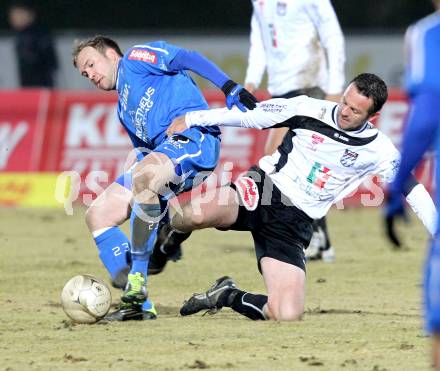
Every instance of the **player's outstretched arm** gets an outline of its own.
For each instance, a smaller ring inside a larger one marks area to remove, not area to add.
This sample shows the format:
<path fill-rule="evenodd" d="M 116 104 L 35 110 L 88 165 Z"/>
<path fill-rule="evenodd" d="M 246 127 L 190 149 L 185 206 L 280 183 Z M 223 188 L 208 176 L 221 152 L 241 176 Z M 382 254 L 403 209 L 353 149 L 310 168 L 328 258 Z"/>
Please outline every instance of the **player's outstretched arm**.
<path fill-rule="evenodd" d="M 231 80 L 229 76 L 224 73 L 219 67 L 198 52 L 184 49 L 180 49 L 171 63 L 170 67 L 175 70 L 190 70 L 210 81 L 215 85 L 222 90 L 225 95 L 228 109 L 231 109 L 234 105 L 244 112 L 248 109 L 251 110 L 255 108 L 257 100 L 254 96 L 239 84 Z"/>
<path fill-rule="evenodd" d="M 258 103 L 254 110 L 243 112 L 235 107 L 230 110 L 223 108 L 189 112 L 185 115 L 175 119 L 169 127 L 167 131 L 168 135 L 186 130 L 187 128 L 195 126 L 226 126 L 250 128 L 263 129 L 275 126 L 288 126 L 288 119 L 296 115 L 299 107 L 304 97 L 298 97 L 291 99 L 284 99 L 280 98 L 272 99 Z"/>
<path fill-rule="evenodd" d="M 404 214 L 404 207 L 402 195 L 407 187 L 408 181 L 412 176 L 411 172 L 419 162 L 425 152 L 429 147 L 436 136 L 438 128 L 438 117 L 440 117 L 440 109 L 436 101 L 436 96 L 431 93 L 417 95 L 413 100 L 408 122 L 403 141 L 402 152 L 402 160 L 395 178 L 389 189 L 389 194 L 386 205 L 385 216 L 385 221 L 387 230 L 387 234 L 392 242 L 398 246 L 395 240 L 394 226 L 396 219 L 401 218 Z M 423 213 L 422 211 L 417 212 L 415 208 L 421 209 L 416 196 L 416 200 L 411 201 L 410 193 L 406 192 L 407 201 L 425 225 L 432 235 L 435 230 L 435 221 L 430 223 L 431 217 L 424 221 L 419 214 L 422 212 L 421 216 L 432 214 L 433 202 L 428 202 L 430 212 Z M 427 199 L 428 195 L 423 198 Z"/>
<path fill-rule="evenodd" d="M 386 206 L 385 224 L 387 236 L 392 243 L 397 247 L 401 247 L 401 241 L 395 230 L 395 226 L 397 219 L 402 219 L 406 220 L 406 215 L 403 203 L 403 196 L 405 196 L 407 202 L 411 208 L 427 229 L 431 236 L 435 233 L 437 217 L 438 217 L 435 205 L 430 195 L 424 186 L 418 182 L 412 174 L 404 185 L 402 193 L 398 195 L 394 193 L 389 193 Z"/>

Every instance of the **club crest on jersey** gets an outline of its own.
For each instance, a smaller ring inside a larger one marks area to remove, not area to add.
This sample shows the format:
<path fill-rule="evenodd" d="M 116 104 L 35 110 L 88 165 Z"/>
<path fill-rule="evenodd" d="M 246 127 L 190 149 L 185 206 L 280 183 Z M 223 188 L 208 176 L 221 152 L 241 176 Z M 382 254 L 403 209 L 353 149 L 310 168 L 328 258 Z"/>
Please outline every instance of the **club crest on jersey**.
<path fill-rule="evenodd" d="M 247 210 L 252 211 L 256 209 L 258 205 L 259 199 L 259 195 L 257 186 L 255 182 L 252 178 L 248 177 L 240 177 L 234 183 L 236 187 L 237 192 L 240 197 L 240 202 Z"/>
<path fill-rule="evenodd" d="M 136 60 L 154 64 L 157 64 L 157 56 L 154 52 L 143 49 L 133 49 L 130 53 L 128 57 L 129 60 Z"/>
<path fill-rule="evenodd" d="M 355 152 L 348 149 L 345 149 L 345 151 L 343 155 L 340 160 L 341 164 L 346 167 L 350 167 L 353 166 L 359 154 Z"/>
<path fill-rule="evenodd" d="M 280 16 L 285 16 L 286 14 L 287 8 L 287 4 L 288 3 L 279 1 L 278 3 L 277 1 L 277 14 Z"/>

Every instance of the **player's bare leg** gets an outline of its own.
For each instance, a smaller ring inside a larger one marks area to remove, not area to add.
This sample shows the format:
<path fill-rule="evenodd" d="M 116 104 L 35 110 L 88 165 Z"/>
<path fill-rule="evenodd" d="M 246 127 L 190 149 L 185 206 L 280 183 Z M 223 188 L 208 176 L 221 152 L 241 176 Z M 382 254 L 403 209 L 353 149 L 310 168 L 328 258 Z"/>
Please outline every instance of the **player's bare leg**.
<path fill-rule="evenodd" d="M 151 256 L 148 271 L 149 274 L 157 274 L 163 271 L 168 260 L 174 261 L 179 260 L 182 254 L 181 249 L 181 244 L 188 238 L 193 230 L 211 227 L 227 227 L 234 223 L 237 218 L 238 212 L 238 205 L 235 192 L 231 187 L 221 187 L 207 192 L 202 196 L 195 197 L 188 203 L 177 209 L 173 217 L 171 222 L 164 225 L 160 228 L 155 246 Z"/>
<path fill-rule="evenodd" d="M 206 292 L 199 294 L 195 294 L 184 303 L 180 310 L 181 315 L 185 316 L 194 314 L 203 310 L 215 313 L 223 307 L 229 307 L 235 311 L 253 320 L 268 320 L 289 321 L 300 320 L 304 310 L 305 286 L 305 272 L 296 266 L 279 261 L 272 258 L 265 257 L 261 259 L 263 275 L 269 296 L 259 294 L 255 294 L 238 289 L 233 279 L 226 276 L 219 278 Z"/>
<path fill-rule="evenodd" d="M 197 197 L 184 205 L 181 213 L 176 213 L 173 217 L 171 223 L 172 227 L 181 232 L 190 232 L 194 230 L 212 227 L 227 228 L 237 220 L 239 207 L 236 191 L 229 186 L 225 186 L 214 189 L 201 196 Z"/>
<path fill-rule="evenodd" d="M 268 297 L 267 305 L 264 308 L 265 315 L 270 319 L 281 321 L 288 321 L 299 320 L 304 312 L 305 290 L 306 275 L 303 270 L 293 265 L 268 257 L 263 257 L 260 262 L 265 283 L 267 289 Z"/>
<path fill-rule="evenodd" d="M 131 210 L 130 203 L 133 195 L 131 190 L 116 182 L 113 182 L 96 198 L 87 210 L 85 216 L 86 223 L 91 233 L 102 229 L 121 225 L 129 218 Z M 134 164 L 136 160 L 135 151 L 129 153 L 125 165 L 130 166 Z"/>
<path fill-rule="evenodd" d="M 132 197 L 132 193 L 128 189 L 117 183 L 112 183 L 96 198 L 87 210 L 85 214 L 85 220 L 90 232 L 94 232 L 100 229 L 120 225 L 129 218 L 131 208 L 130 205 L 130 201 Z"/>
<path fill-rule="evenodd" d="M 196 313 L 202 310 L 216 311 L 226 306 L 253 320 L 270 319 L 288 321 L 300 319 L 304 309 L 305 285 L 305 272 L 296 266 L 265 257 L 261 261 L 262 270 L 268 293 L 268 296 L 250 293 L 237 289 L 233 280 L 229 277 L 220 277 L 205 293 L 192 296 L 181 308 L 181 315 L 188 315 Z M 229 227 L 237 220 L 239 207 L 237 199 L 236 191 L 229 187 L 224 187 L 212 191 L 211 200 L 203 204 L 199 198 L 183 206 L 183 213 L 174 217 L 171 224 L 179 230 L 187 232 L 192 230 L 213 227 Z"/>

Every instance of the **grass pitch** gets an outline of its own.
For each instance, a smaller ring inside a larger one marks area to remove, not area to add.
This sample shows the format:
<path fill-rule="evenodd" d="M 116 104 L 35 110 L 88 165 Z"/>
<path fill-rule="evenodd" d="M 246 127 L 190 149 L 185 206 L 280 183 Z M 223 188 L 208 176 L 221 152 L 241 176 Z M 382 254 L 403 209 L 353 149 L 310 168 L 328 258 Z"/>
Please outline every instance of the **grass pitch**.
<path fill-rule="evenodd" d="M 59 296 L 64 283 L 75 274 L 88 273 L 107 279 L 107 275 L 98 258 L 96 249 L 83 221 L 83 209 L 75 210 L 74 216 L 66 216 L 62 211 L 38 210 L 0 209 L 0 242 L 2 257 L 0 261 L 0 370 L 101 370 L 105 369 L 130 370 L 230 369 L 255 370 L 429 370 L 429 340 L 423 336 L 421 316 L 421 281 L 422 263 L 426 249 L 426 235 L 417 219 L 404 228 L 407 248 L 393 252 L 383 237 L 379 209 L 365 208 L 361 210 L 332 211 L 328 218 L 331 235 L 337 254 L 335 263 L 310 262 L 308 266 L 306 313 L 303 320 L 295 323 L 253 322 L 226 308 L 215 315 L 180 317 L 178 313 L 181 303 L 194 292 L 204 291 L 219 277 L 226 274 L 235 278 L 239 287 L 248 291 L 264 292 L 264 285 L 256 267 L 250 234 L 209 230 L 197 232 L 185 243 L 184 260 L 169 264 L 163 274 L 149 278 L 149 292 L 159 311 L 159 318 L 155 321 L 84 325 L 73 325 L 61 309 Z M 113 289 L 113 302 L 117 302 L 120 293 Z"/>

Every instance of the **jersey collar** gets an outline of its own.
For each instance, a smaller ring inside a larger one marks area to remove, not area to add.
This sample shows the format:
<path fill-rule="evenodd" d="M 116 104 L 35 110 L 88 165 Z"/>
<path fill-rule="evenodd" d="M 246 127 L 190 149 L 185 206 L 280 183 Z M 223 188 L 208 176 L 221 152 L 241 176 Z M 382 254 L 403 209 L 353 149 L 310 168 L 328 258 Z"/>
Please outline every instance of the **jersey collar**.
<path fill-rule="evenodd" d="M 337 119 L 337 114 L 339 109 L 339 105 L 335 105 L 335 106 L 333 109 L 332 115 L 332 119 L 338 130 L 342 131 L 348 134 L 359 134 L 363 132 L 366 129 L 370 127 L 369 123 L 367 120 L 358 130 L 354 131 L 348 131 L 341 128 L 339 126 Z"/>

